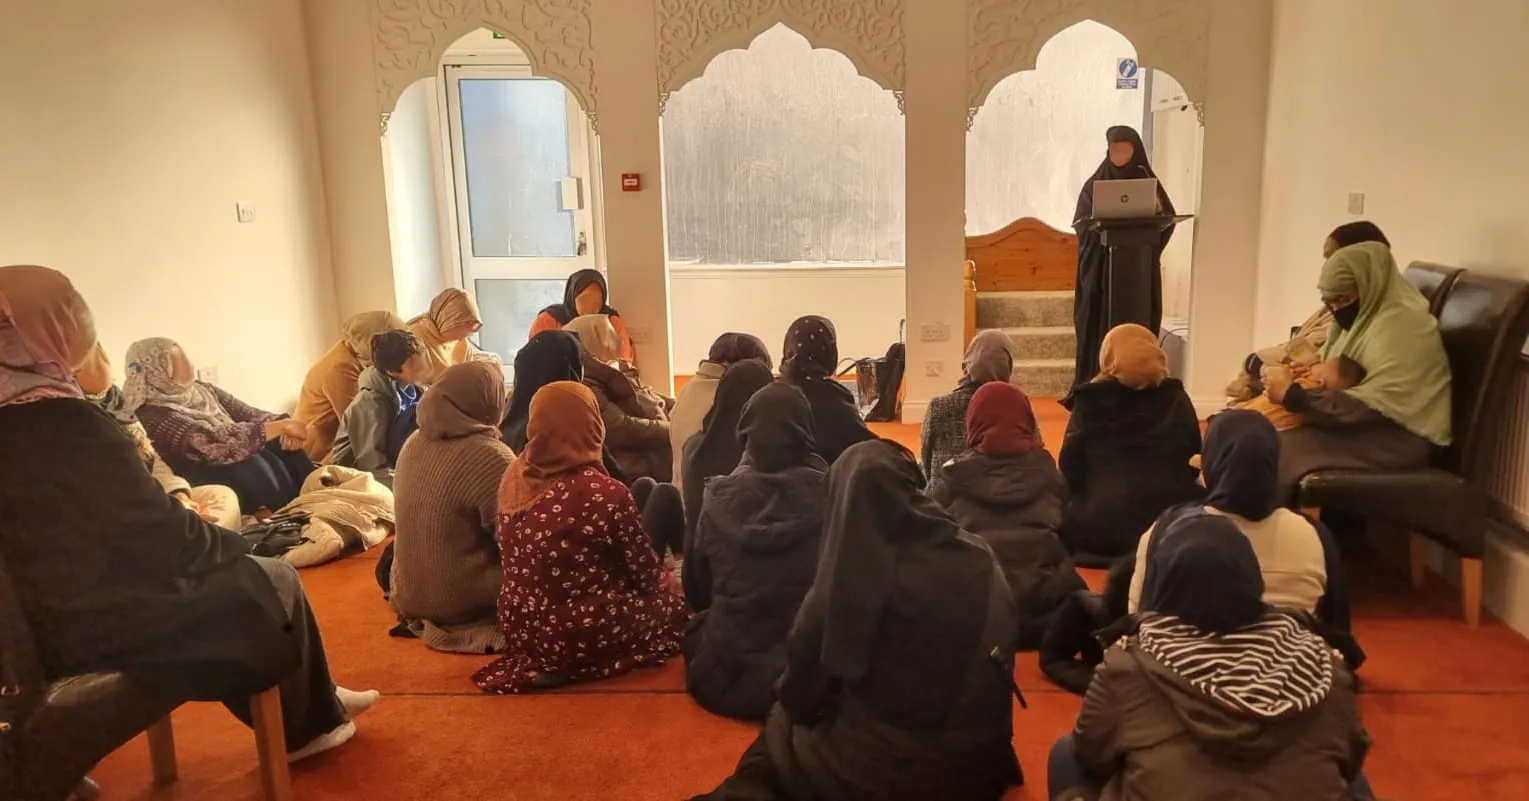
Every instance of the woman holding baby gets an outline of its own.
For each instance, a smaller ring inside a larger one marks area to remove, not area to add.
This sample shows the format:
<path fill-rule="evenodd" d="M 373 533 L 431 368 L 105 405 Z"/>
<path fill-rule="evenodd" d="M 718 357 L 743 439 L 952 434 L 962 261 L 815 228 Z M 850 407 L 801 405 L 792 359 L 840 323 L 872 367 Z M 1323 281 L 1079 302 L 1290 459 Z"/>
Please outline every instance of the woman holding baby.
<path fill-rule="evenodd" d="M 1315 471 L 1331 469 L 1403 469 L 1427 466 L 1433 449 L 1451 443 L 1451 373 L 1437 324 L 1423 295 L 1402 277 L 1387 245 L 1373 241 L 1341 247 L 1328 256 L 1317 282 L 1324 306 L 1333 316 L 1319 358 L 1326 363 L 1313 377 L 1311 367 L 1276 363 L 1260 365 L 1266 398 L 1299 416 L 1300 424 L 1281 431 L 1278 491 L 1281 501 L 1292 504 L 1301 478 Z"/>

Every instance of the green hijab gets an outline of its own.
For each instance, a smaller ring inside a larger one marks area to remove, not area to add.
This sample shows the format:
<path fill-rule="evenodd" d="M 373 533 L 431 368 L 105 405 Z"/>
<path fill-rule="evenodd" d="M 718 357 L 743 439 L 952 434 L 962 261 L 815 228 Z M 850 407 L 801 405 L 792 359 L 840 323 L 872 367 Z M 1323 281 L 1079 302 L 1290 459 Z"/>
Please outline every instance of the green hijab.
<path fill-rule="evenodd" d="M 1356 294 L 1361 308 L 1351 329 L 1344 330 L 1335 323 L 1331 325 L 1322 358 L 1342 355 L 1354 359 L 1368 371 L 1365 380 L 1346 393 L 1402 427 L 1442 447 L 1451 443 L 1451 372 L 1436 322 L 1423 295 L 1401 276 L 1388 246 L 1371 242 L 1340 248 L 1322 267 L 1317 287 L 1325 295 Z"/>

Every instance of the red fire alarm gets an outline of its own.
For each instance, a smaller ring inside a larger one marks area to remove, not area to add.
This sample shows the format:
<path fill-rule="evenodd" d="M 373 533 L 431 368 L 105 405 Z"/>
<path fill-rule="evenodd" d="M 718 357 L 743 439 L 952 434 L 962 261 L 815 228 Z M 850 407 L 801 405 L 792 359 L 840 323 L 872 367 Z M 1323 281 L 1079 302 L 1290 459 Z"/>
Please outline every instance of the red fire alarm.
<path fill-rule="evenodd" d="M 625 173 L 621 175 L 621 187 L 623 192 L 636 192 L 641 191 L 642 184 L 641 179 L 641 175 L 637 173 Z"/>

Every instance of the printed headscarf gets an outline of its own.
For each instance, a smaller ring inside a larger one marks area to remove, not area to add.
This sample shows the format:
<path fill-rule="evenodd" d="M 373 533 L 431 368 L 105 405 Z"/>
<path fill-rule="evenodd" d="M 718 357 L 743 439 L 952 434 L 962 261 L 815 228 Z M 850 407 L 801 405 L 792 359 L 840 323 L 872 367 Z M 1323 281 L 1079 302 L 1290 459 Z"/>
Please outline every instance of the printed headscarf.
<path fill-rule="evenodd" d="M 93 315 L 84 300 L 66 276 L 52 269 L 36 266 L 9 266 L 0 268 L 0 406 L 31 402 L 51 398 L 83 398 L 83 393 L 73 378 L 73 369 L 88 358 L 96 341 Z"/>
<path fill-rule="evenodd" d="M 130 345 L 126 357 L 126 380 L 123 387 L 129 407 L 135 410 L 145 405 L 162 406 L 214 427 L 229 425 L 235 422 L 210 388 L 195 379 L 183 387 L 173 379 L 173 350 L 179 345 L 169 338 L 158 337 L 140 340 Z"/>
<path fill-rule="evenodd" d="M 593 392 L 580 382 L 558 381 L 546 385 L 537 391 L 531 402 L 526 447 L 512 463 L 503 477 L 498 494 L 498 511 L 501 516 L 514 516 L 534 506 L 559 478 L 586 467 L 605 473 L 602 461 L 605 427 Z"/>
<path fill-rule="evenodd" d="M 782 372 L 788 378 L 794 380 L 825 379 L 833 374 L 839 359 L 836 332 L 832 322 L 825 317 L 810 315 L 798 318 L 789 327 L 785 337 L 783 352 Z"/>
<path fill-rule="evenodd" d="M 1159 386 L 1167 377 L 1166 356 L 1154 335 L 1146 327 L 1136 324 L 1123 324 L 1109 331 L 1102 342 L 1100 356 L 1101 378 L 1111 379 L 1133 389 L 1144 389 Z"/>

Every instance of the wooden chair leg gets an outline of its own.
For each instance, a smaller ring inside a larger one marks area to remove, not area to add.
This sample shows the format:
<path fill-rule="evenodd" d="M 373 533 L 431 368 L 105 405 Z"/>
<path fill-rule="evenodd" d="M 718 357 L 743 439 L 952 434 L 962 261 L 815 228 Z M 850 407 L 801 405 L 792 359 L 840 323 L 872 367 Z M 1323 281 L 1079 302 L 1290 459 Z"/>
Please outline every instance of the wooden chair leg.
<path fill-rule="evenodd" d="M 1423 588 L 1426 582 L 1427 568 L 1427 538 L 1412 530 L 1408 533 L 1409 547 L 1409 563 L 1411 574 L 1411 580 L 1414 588 Z"/>
<path fill-rule="evenodd" d="M 170 716 L 167 715 L 147 730 L 148 741 L 153 775 L 155 783 L 162 786 L 174 783 L 178 777 L 178 770 L 173 728 Z"/>
<path fill-rule="evenodd" d="M 1483 563 L 1480 559 L 1462 558 L 1460 560 L 1460 576 L 1461 598 L 1465 622 L 1472 627 L 1478 627 L 1481 621 L 1482 601 Z"/>
<path fill-rule="evenodd" d="M 293 795 L 288 767 L 280 693 L 279 688 L 273 688 L 255 696 L 252 700 L 252 715 L 259 759 L 259 768 L 266 801 L 292 801 Z"/>

